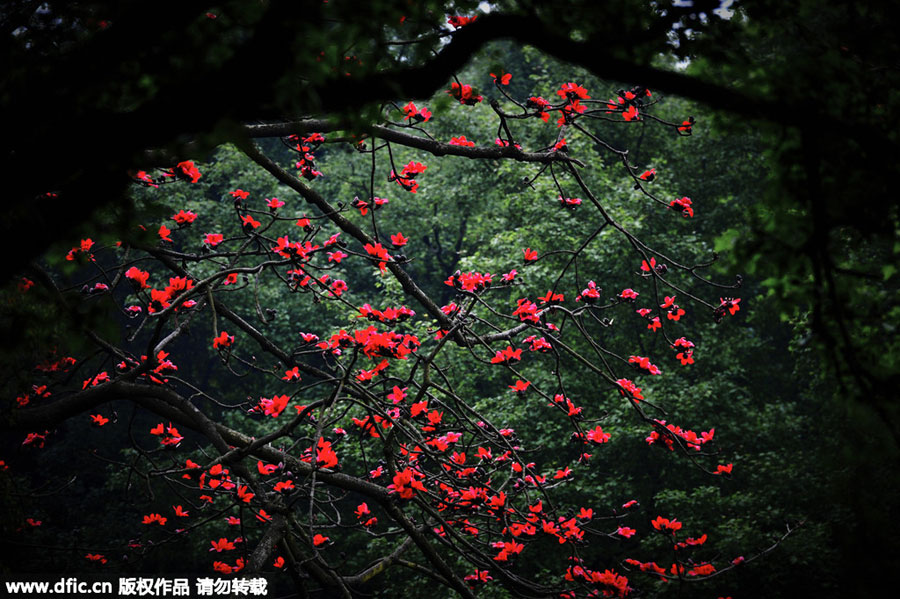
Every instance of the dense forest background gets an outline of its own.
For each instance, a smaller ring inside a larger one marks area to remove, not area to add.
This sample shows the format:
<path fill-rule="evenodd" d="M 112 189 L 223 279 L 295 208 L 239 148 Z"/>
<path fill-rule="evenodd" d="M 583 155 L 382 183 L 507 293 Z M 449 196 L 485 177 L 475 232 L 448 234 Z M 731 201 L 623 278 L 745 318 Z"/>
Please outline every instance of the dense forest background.
<path fill-rule="evenodd" d="M 682 421 L 714 424 L 719 450 L 735 466 L 731 477 L 711 477 L 682 457 L 646 445 L 646 428 L 626 411 L 609 410 L 602 425 L 614 438 L 560 494 L 563 500 L 588 495 L 595 506 L 617 505 L 637 497 L 645 514 L 676 513 L 688 529 L 706 532 L 722 560 L 763 551 L 794 530 L 763 557 L 692 588 L 646 581 L 647 596 L 838 597 L 871 592 L 897 562 L 900 485 L 897 408 L 898 212 L 889 181 L 898 168 L 895 36 L 875 37 L 896 15 L 888 8 L 803 2 L 789 9 L 772 2 L 729 4 L 733 17 L 697 16 L 691 32 L 637 40 L 628 50 L 649 82 L 610 75 L 584 59 L 513 39 L 487 40 L 452 73 L 478 86 L 486 101 L 463 112 L 445 91 L 449 78 L 423 95 L 334 101 L 328 94 L 289 100 L 275 96 L 251 119 L 244 87 L 281 79 L 266 72 L 250 83 L 232 79 L 235 111 L 217 107 L 184 129 L 180 116 L 151 141 L 127 139 L 118 151 L 105 128 L 81 150 L 95 89 L 76 79 L 56 81 L 82 105 L 58 137 L 46 123 L 18 121 L 3 144 L 11 167 L 32 156 L 39 164 L 12 178 L 7 240 L 15 229 L 29 238 L 9 261 L 2 311 L 4 417 L 14 427 L 17 396 L 32 383 L 31 366 L 52 346 L 74 355 L 92 351 L 84 326 L 107 336 L 127 337 L 133 325 L 107 302 L 95 301 L 72 320 L 58 314 L 39 284 L 25 297 L 16 286 L 32 260 L 62 285 L 77 283 L 85 267 L 65 261 L 66 252 L 83 237 L 109 247 L 139 223 L 151 230 L 181 208 L 201 215 L 205 229 L 239 236 L 231 190 L 248 189 L 257 198 L 290 198 L 293 192 L 257 167 L 240 150 L 239 124 L 259 124 L 297 100 L 307 114 L 343 115 L 348 137 L 361 123 L 403 119 L 400 107 L 412 98 L 435 113 L 426 130 L 438 140 L 460 135 L 491 146 L 498 130 L 489 100 L 504 101 L 488 73 L 512 73 L 506 92 L 515 97 L 548 96 L 563 83 L 574 80 L 601 98 L 640 82 L 653 90 L 655 117 L 672 123 L 694 116 L 692 136 L 678 136 L 646 119 L 636 126 L 603 128 L 607 142 L 629 150 L 630 163 L 659 172 L 654 189 L 667 196 L 690 195 L 698 212 L 694 219 L 676 219 L 644 201 L 617 164 L 582 138 L 571 143 L 570 153 L 592 161 L 585 177 L 619 221 L 646 241 L 693 265 L 719 256 L 710 271 L 718 281 L 742 276 L 740 315 L 720 324 L 689 311 L 683 319 L 701 350 L 692 368 L 671 369 L 642 387 Z M 46 571 L 49 559 L 60 573 L 84 572 L 84 552 L 107 554 L 115 570 L 136 573 L 207 572 L 207 535 L 155 541 L 132 524 L 175 491 L 155 491 L 128 466 L 145 456 L 124 426 L 100 432 L 83 418 L 67 420 L 41 452 L 24 450 L 17 430 L 4 432 L 0 455 L 10 469 L 1 473 L 4 576 Z M 555 187 L 524 163 L 430 156 L 404 147 L 397 163 L 429 159 L 428 179 L 415 196 L 391 197 L 392 228 L 407 233 L 416 252 L 407 269 L 427 294 L 446 304 L 454 294 L 442 281 L 455 270 L 503 273 L 523 246 L 542 253 L 579 244 L 593 229 L 580 212 L 546 211 Z M 459 394 L 473 398 L 473 407 L 522 432 L 541 459 L 575 458 L 579 451 L 560 422 L 507 400 L 506 377 L 482 367 L 460 348 L 447 347 Z M 289 340 L 302 330 L 322 333 L 355 324 L 356 317 L 338 304 L 305 302 L 265 279 L 253 293 L 230 293 L 229 302 L 245 313 L 268 309 L 264 332 L 273 340 Z M 209 347 L 212 326 L 201 320 L 172 346 L 181 377 L 235 402 L 260 393 L 258 376 L 230 377 Z M 138 147 L 159 149 L 163 157 L 189 152 L 204 174 L 198 183 L 145 188 L 107 176 Z M 317 154 L 319 193 L 337 203 L 368 196 L 369 158 L 346 143 L 326 143 Z M 596 12 L 578 2 L 567 8 L 497 3 L 494 15 L 534 12 L 553 36 L 597 15 L 615 14 L 622 31 L 653 31 L 643 19 L 644 3 L 614 2 Z M 603 234 L 579 266 L 616 290 L 631 285 L 624 238 Z M 166 80 L 161 65 L 150 61 L 145 79 L 131 77 L 117 92 L 128 116 L 186 82 Z M 410 304 L 399 285 L 350 260 L 339 274 L 374 305 Z M 431 580 L 410 568 L 390 568 L 364 590 L 379 597 L 424 596 Z M 612 565 L 639 550 L 649 555 L 664 548 L 643 522 L 634 541 L 613 540 L 589 549 L 596 559 Z M 234 59 L 226 44 L 198 59 L 187 51 L 206 34 L 200 27 L 196 39 L 168 57 L 173 72 L 210 72 Z M 622 317 L 605 341 L 638 344 L 642 356 L 665 350 L 663 340 L 648 333 L 644 321 Z M 350 569 L 365 569 L 365 549 L 392 541 L 347 527 L 338 559 Z M 69 56 L 51 43 L 61 23 L 39 23 L 41 11 L 30 16 L 35 45 L 23 53 Z M 12 111 L 27 77 L 9 48 L 3 104 Z M 350 36 L 362 34 L 364 18 L 384 22 L 397 6 L 374 2 L 365 15 L 341 14 Z M 226 4 L 215 18 L 248 23 L 237 39 L 268 23 L 249 8 Z M 123 402 L 111 408 L 120 423 L 149 428 L 159 420 Z M 549 542 L 516 565 L 540 576 L 559 547 Z M 528 284 L 550 288 L 559 265 L 547 260 L 527 270 Z M 26 203 L 33 189 L 58 189 L 69 190 L 68 206 Z M 454 15 L 478 10 L 477 4 L 422 3 L 416 9 Z M 575 43 L 614 34 L 599 24 L 570 32 Z M 277 138 L 259 144 L 285 165 L 294 159 Z M 520 136 L 553 144 L 554 138 L 529 121 Z M 600 395 L 587 377 L 567 393 L 584 399 Z M 368 461 L 362 442 L 344 446 L 344 460 Z M 4 11 L 7 27 L 34 5 L 23 1 Z M 122 548 L 139 537 L 152 547 L 126 559 Z M 85 14 L 47 2 L 48 12 L 86 21 Z M 306 48 L 333 48 L 342 42 L 309 35 Z M 279 58 L 261 70 L 313 68 Z M 409 328 L 426 338 L 436 323 L 424 317 Z M 305 82 L 326 90 L 328 74 L 310 74 Z M 479 596 L 506 597 L 500 586 L 488 585 Z M 531 381 L 550 384 L 552 373 L 533 371 Z M 240 414 L 222 409 L 222 421 L 237 424 Z M 39 517 L 44 526 L 22 529 L 27 517 Z M 412 51 L 403 61 L 428 60 Z M 243 277 L 236 290 L 255 285 Z"/>

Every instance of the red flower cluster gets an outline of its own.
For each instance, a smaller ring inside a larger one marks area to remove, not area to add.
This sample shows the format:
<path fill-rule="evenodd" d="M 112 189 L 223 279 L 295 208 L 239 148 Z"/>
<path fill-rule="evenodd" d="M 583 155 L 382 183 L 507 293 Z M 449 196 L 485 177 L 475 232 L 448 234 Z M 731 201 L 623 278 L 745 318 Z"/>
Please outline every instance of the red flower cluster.
<path fill-rule="evenodd" d="M 89 553 L 84 556 L 87 560 L 99 562 L 102 564 L 106 564 L 108 560 L 106 559 L 104 555 L 100 554 L 91 554 Z"/>
<path fill-rule="evenodd" d="M 584 301 L 589 304 L 596 302 L 600 297 L 600 289 L 597 287 L 595 282 L 591 279 L 588 283 L 586 288 L 578 295 L 576 297 L 575 301 Z"/>
<path fill-rule="evenodd" d="M 357 375 L 357 380 L 361 382 L 371 381 L 383 371 L 389 367 L 389 362 L 384 358 L 380 363 L 373 368 L 368 370 L 362 369 Z"/>
<path fill-rule="evenodd" d="M 389 307 L 382 310 L 374 309 L 367 303 L 359 308 L 360 315 L 359 317 L 390 324 L 397 322 L 402 322 L 414 316 L 416 313 L 405 306 L 398 308 Z"/>
<path fill-rule="evenodd" d="M 715 322 L 720 323 L 726 312 L 733 316 L 740 310 L 740 298 L 720 298 L 720 305 L 715 308 L 713 315 Z"/>
<path fill-rule="evenodd" d="M 208 551 L 214 551 L 219 552 L 235 549 L 235 545 L 226 538 L 222 537 L 217 541 L 211 541 L 212 548 Z"/>
<path fill-rule="evenodd" d="M 446 92 L 456 99 L 462 104 L 471 106 L 481 102 L 483 98 L 481 95 L 477 95 L 471 85 L 454 82 L 451 85 L 451 89 Z"/>
<path fill-rule="evenodd" d="M 674 533 L 682 528 L 682 524 L 676 520 L 672 519 L 672 520 L 659 516 L 651 522 L 651 523 L 656 530 L 663 532 L 670 532 Z"/>
<path fill-rule="evenodd" d="M 403 107 L 403 111 L 405 115 L 404 120 L 412 119 L 417 122 L 427 122 L 432 116 L 432 114 L 428 108 L 423 107 L 419 110 L 411 100 L 408 104 Z"/>
<path fill-rule="evenodd" d="M 522 394 L 527 390 L 531 383 L 528 381 L 517 380 L 514 385 L 507 386 L 513 391 L 511 392 Z"/>
<path fill-rule="evenodd" d="M 543 310 L 539 310 L 536 304 L 527 298 L 522 298 L 517 301 L 517 308 L 513 311 L 512 315 L 517 316 L 523 321 L 528 321 L 537 324 L 540 322 L 540 318 L 543 313 Z"/>
<path fill-rule="evenodd" d="M 628 362 L 636 365 L 640 368 L 648 371 L 651 375 L 661 375 L 661 370 L 650 362 L 649 358 L 633 355 L 629 357 Z"/>
<path fill-rule="evenodd" d="M 374 197 L 369 201 L 362 200 L 355 196 L 354 199 L 351 203 L 352 206 L 360 211 L 361 216 L 365 216 L 368 212 L 369 208 L 376 210 L 389 203 L 389 199 Z"/>
<path fill-rule="evenodd" d="M 378 259 L 378 267 L 383 274 L 386 270 L 387 262 L 391 260 L 391 257 L 385 248 L 380 243 L 372 244 L 367 243 L 364 248 L 370 256 Z"/>
<path fill-rule="evenodd" d="M 491 363 L 494 364 L 516 362 L 521 360 L 522 349 L 513 349 L 512 346 L 508 346 L 505 350 L 496 352 L 495 356 L 491 359 Z"/>
<path fill-rule="evenodd" d="M 681 349 L 682 351 L 676 354 L 676 359 L 680 360 L 682 365 L 686 365 L 694 363 L 693 354 L 694 343 L 688 340 L 684 336 L 675 341 L 671 346 L 675 349 Z"/>
<path fill-rule="evenodd" d="M 215 349 L 222 348 L 227 348 L 232 346 L 234 342 L 234 336 L 230 335 L 224 330 L 213 340 L 213 346 Z"/>
<path fill-rule="evenodd" d="M 417 491 L 422 492 L 426 491 L 426 487 L 419 481 L 426 476 L 419 471 L 411 468 L 406 468 L 398 473 L 392 478 L 393 482 L 387 487 L 391 493 L 397 493 L 402 499 L 410 499 L 415 496 Z"/>
<path fill-rule="evenodd" d="M 510 141 L 504 139 L 496 138 L 495 141 L 495 145 L 502 147 L 507 147 L 511 146 Z M 518 149 L 521 149 L 521 145 L 517 143 L 516 143 L 514 147 Z"/>
<path fill-rule="evenodd" d="M 663 432 L 661 433 L 656 430 L 652 431 L 645 440 L 650 446 L 662 442 L 670 451 L 674 450 L 674 440 L 673 436 L 680 438 L 684 441 L 687 447 L 699 451 L 703 444 L 712 440 L 714 436 L 715 432 L 714 428 L 706 432 L 702 432 L 699 436 L 694 432 L 689 430 L 685 430 L 678 426 L 673 424 L 667 424 L 665 420 L 658 420 L 654 419 L 654 425 Z"/>
<path fill-rule="evenodd" d="M 176 223 L 182 226 L 186 226 L 191 224 L 197 219 L 197 215 L 191 211 L 186 211 L 182 209 L 177 213 L 171 217 Z"/>
<path fill-rule="evenodd" d="M 633 590 L 628 585 L 628 579 L 624 576 L 619 575 L 612 570 L 608 569 L 603 572 L 595 571 L 583 567 L 581 558 L 571 558 L 571 560 L 576 563 L 566 569 L 565 580 L 572 582 L 578 580 L 582 580 L 593 585 L 600 587 L 600 594 L 597 596 L 608 597 L 625 597 Z"/>
<path fill-rule="evenodd" d="M 169 426 L 165 427 L 162 422 L 150 430 L 150 434 L 162 437 L 159 442 L 164 446 L 177 446 L 183 439 L 176 427 L 175 428 L 170 421 Z"/>
<path fill-rule="evenodd" d="M 325 140 L 325 136 L 320 133 L 313 133 L 304 137 L 293 135 L 288 138 L 288 142 L 292 144 L 292 148 L 301 156 L 295 166 L 300 172 L 300 176 L 311 181 L 323 174 L 315 168 L 315 158 L 314 153 Z"/>
<path fill-rule="evenodd" d="M 586 435 L 587 441 L 597 444 L 602 444 L 608 442 L 611 437 L 609 433 L 604 432 L 599 425 L 593 429 L 589 430 Z"/>
<path fill-rule="evenodd" d="M 582 200 L 579 198 L 567 198 L 560 196 L 558 198 L 563 208 L 574 209 L 582 204 Z"/>
<path fill-rule="evenodd" d="M 643 87 L 639 86 L 627 91 L 620 91 L 616 99 L 607 101 L 607 113 L 612 113 L 616 112 L 621 113 L 625 121 L 635 121 L 640 120 L 640 113 L 639 109 L 643 107 L 643 101 L 644 97 L 652 97 L 651 91 Z"/>
<path fill-rule="evenodd" d="M 579 85 L 571 82 L 562 85 L 556 93 L 567 101 L 562 107 L 562 113 L 556 124 L 560 127 L 573 121 L 574 117 L 578 114 L 583 114 L 587 108 L 580 101 L 590 99 L 586 89 Z"/>
<path fill-rule="evenodd" d="M 149 276 L 149 272 L 142 271 L 136 267 L 130 267 L 125 273 L 125 277 L 132 281 L 136 288 L 141 289 L 146 289 L 150 287 L 147 283 Z"/>
<path fill-rule="evenodd" d="M 352 418 L 353 423 L 367 433 L 368 433 L 371 438 L 380 438 L 379 426 L 384 430 L 390 429 L 394 424 L 388 419 L 376 414 L 377 415 L 367 416 L 363 418 Z"/>
<path fill-rule="evenodd" d="M 157 513 L 152 513 L 143 517 L 142 524 L 150 524 L 157 523 L 161 526 L 165 525 L 168 519 L 164 517 Z"/>
<path fill-rule="evenodd" d="M 499 77 L 493 73 L 489 73 L 495 84 L 500 85 L 505 85 L 503 86 L 509 85 L 512 75 L 509 73 L 504 74 Z"/>
<path fill-rule="evenodd" d="M 536 110 L 538 115 L 545 123 L 549 121 L 549 113 L 547 112 L 551 107 L 551 103 L 540 96 L 533 96 L 528 98 L 525 104 L 527 108 L 530 108 Z"/>
<path fill-rule="evenodd" d="M 249 232 L 261 226 L 261 222 L 257 220 L 250 214 L 246 214 L 240 216 L 242 223 L 242 227 L 245 232 Z"/>
<path fill-rule="evenodd" d="M 571 102 L 576 102 L 585 99 L 590 99 L 591 97 L 587 92 L 586 88 L 575 83 L 570 82 L 564 84 L 557 90 L 556 94 Z"/>
<path fill-rule="evenodd" d="M 465 16 L 451 16 L 447 22 L 456 29 L 460 28 L 471 23 L 477 19 L 477 15 L 469 17 Z"/>
<path fill-rule="evenodd" d="M 523 343 L 530 344 L 529 351 L 543 353 L 553 348 L 544 336 L 539 338 L 535 335 L 532 335 L 523 339 Z"/>
<path fill-rule="evenodd" d="M 373 325 L 365 329 L 355 330 L 352 336 L 343 329 L 325 341 L 318 343 L 317 347 L 324 350 L 331 350 L 335 355 L 340 355 L 342 349 L 356 346 L 361 348 L 364 355 L 370 358 L 384 357 L 404 359 L 418 348 L 420 341 L 415 335 L 401 334 L 391 331 L 379 333 Z"/>
<path fill-rule="evenodd" d="M 665 575 L 666 570 L 654 562 L 643 562 L 630 558 L 623 560 L 630 565 L 638 568 L 643 572 L 652 572 L 660 576 L 664 580 L 666 580 Z"/>
<path fill-rule="evenodd" d="M 411 161 L 404 167 L 399 175 L 392 170 L 388 181 L 396 181 L 402 187 L 412 193 L 416 193 L 418 188 L 418 183 L 415 179 L 418 175 L 424 172 L 428 168 L 424 164 L 417 162 Z"/>
<path fill-rule="evenodd" d="M 259 409 L 266 415 L 275 418 L 281 415 L 286 408 L 290 398 L 286 395 L 275 395 L 271 399 L 265 398 L 261 398 L 259 402 Z"/>
<path fill-rule="evenodd" d="M 489 575 L 489 571 L 485 570 L 478 570 L 477 567 L 474 573 L 464 577 L 464 581 L 472 588 L 475 588 L 477 585 L 484 584 L 494 579 Z"/>
<path fill-rule="evenodd" d="M 82 389 L 85 389 L 89 387 L 93 387 L 107 382 L 110 380 L 108 373 L 104 371 L 90 378 L 86 379 L 83 383 Z"/>
<path fill-rule="evenodd" d="M 292 260 L 307 261 L 312 253 L 320 249 L 318 244 L 313 245 L 311 241 L 299 242 L 290 242 L 288 236 L 285 235 L 277 238 L 277 245 L 271 248 L 271 250 L 286 259 Z"/>
<path fill-rule="evenodd" d="M 176 164 L 175 174 L 186 179 L 190 180 L 191 183 L 196 183 L 202 176 L 199 170 L 192 161 L 183 161 Z"/>
<path fill-rule="evenodd" d="M 316 461 L 320 466 L 327 468 L 333 468 L 338 465 L 338 458 L 336 452 L 333 450 L 331 442 L 320 437 L 317 444 Z"/>
<path fill-rule="evenodd" d="M 93 260 L 93 254 L 90 254 L 90 249 L 93 247 L 94 243 L 90 238 L 81 240 L 80 245 L 72 248 L 66 255 L 66 260 L 70 261 L 74 261 L 79 253 L 86 254 L 89 260 Z"/>
<path fill-rule="evenodd" d="M 444 283 L 457 289 L 474 293 L 483 290 L 491 285 L 493 275 L 489 273 L 484 274 L 476 272 L 461 273 L 458 270 L 455 274 L 450 276 Z"/>
<path fill-rule="evenodd" d="M 694 212 L 691 206 L 692 202 L 690 198 L 684 197 L 683 198 L 670 201 L 670 207 L 677 210 L 681 212 L 684 217 L 694 217 Z"/>
<path fill-rule="evenodd" d="M 213 569 L 217 572 L 224 574 L 230 574 L 235 573 L 240 571 L 244 568 L 245 564 L 244 558 L 237 558 L 235 566 L 231 566 L 226 563 L 219 561 L 215 561 L 213 564 Z"/>
<path fill-rule="evenodd" d="M 452 145 L 462 146 L 473 147 L 475 146 L 475 142 L 466 139 L 465 135 L 457 137 L 451 137 L 449 144 Z"/>

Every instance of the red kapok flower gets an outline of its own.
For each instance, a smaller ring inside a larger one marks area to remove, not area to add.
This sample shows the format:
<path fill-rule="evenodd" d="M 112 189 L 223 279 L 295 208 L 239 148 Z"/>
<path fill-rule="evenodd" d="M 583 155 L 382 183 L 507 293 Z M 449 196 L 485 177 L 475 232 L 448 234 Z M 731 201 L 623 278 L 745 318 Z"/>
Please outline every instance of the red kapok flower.
<path fill-rule="evenodd" d="M 680 211 L 684 217 L 694 217 L 694 212 L 691 206 L 692 202 L 690 198 L 684 197 L 683 198 L 670 201 L 670 207 Z"/>
<path fill-rule="evenodd" d="M 270 399 L 266 398 L 261 398 L 260 403 L 264 414 L 271 416 L 274 418 L 279 417 L 286 407 L 290 397 L 286 395 L 277 395 Z"/>
<path fill-rule="evenodd" d="M 490 73 L 490 75 L 493 79 L 494 83 L 500 85 L 509 85 L 512 75 L 509 73 L 504 74 L 499 77 L 493 73 Z"/>
<path fill-rule="evenodd" d="M 458 29 L 472 22 L 477 19 L 477 15 L 469 17 L 463 16 L 451 16 L 447 22 L 456 29 Z"/>
<path fill-rule="evenodd" d="M 458 100 L 462 104 L 470 106 L 479 103 L 483 99 L 481 95 L 476 95 L 474 90 L 471 85 L 454 82 L 451 85 L 451 89 L 446 92 Z"/>
<path fill-rule="evenodd" d="M 136 267 L 130 267 L 125 273 L 125 277 L 132 281 L 137 286 L 141 289 L 149 288 L 147 281 L 149 277 L 149 272 L 142 271 Z"/>
<path fill-rule="evenodd" d="M 471 147 L 475 147 L 475 142 L 467 139 L 465 135 L 457 137 L 451 137 L 449 144 L 452 145 Z"/>
<path fill-rule="evenodd" d="M 570 100 L 583 99 L 590 99 L 586 89 L 583 87 L 572 82 L 564 84 L 556 91 L 557 95 Z"/>
<path fill-rule="evenodd" d="M 432 113 L 427 107 L 417 108 L 413 102 L 410 102 L 402 108 L 405 115 L 404 120 L 414 119 L 417 122 L 427 122 L 432 117 Z"/>
<path fill-rule="evenodd" d="M 677 128 L 679 133 L 685 135 L 692 135 L 692 127 L 695 122 L 693 115 L 686 120 L 683 121 L 682 125 Z"/>
<path fill-rule="evenodd" d="M 196 183 L 202 176 L 198 169 L 192 161 L 184 161 L 177 164 L 176 167 L 184 177 L 191 179 L 191 183 Z"/>
<path fill-rule="evenodd" d="M 672 519 L 672 520 L 659 516 L 651 522 L 654 528 L 662 532 L 670 532 L 674 533 L 682 528 L 682 524 L 676 520 Z"/>
<path fill-rule="evenodd" d="M 517 380 L 514 385 L 507 386 L 514 392 L 517 393 L 523 393 L 527 390 L 531 383 L 528 381 Z"/>
<path fill-rule="evenodd" d="M 391 242 L 395 247 L 401 247 L 405 245 L 410 240 L 403 236 L 402 232 L 398 232 L 398 233 L 390 236 Z"/>
<path fill-rule="evenodd" d="M 242 226 L 245 231 L 258 228 L 261 224 L 259 220 L 254 219 L 252 215 L 247 214 L 241 216 Z"/>
<path fill-rule="evenodd" d="M 179 212 L 172 216 L 172 220 L 173 220 L 180 225 L 184 226 L 189 225 L 197 219 L 197 215 L 191 211 L 186 211 L 182 209 Z"/>
<path fill-rule="evenodd" d="M 213 343 L 213 347 L 217 349 L 220 347 L 226 348 L 231 346 L 234 342 L 234 336 L 228 335 L 226 331 L 222 330 L 218 337 L 214 338 Z"/>
<path fill-rule="evenodd" d="M 233 542 L 229 542 L 227 538 L 221 538 L 217 541 L 211 541 L 212 548 L 208 551 L 213 551 L 220 552 L 224 550 L 234 550 L 235 546 Z"/>

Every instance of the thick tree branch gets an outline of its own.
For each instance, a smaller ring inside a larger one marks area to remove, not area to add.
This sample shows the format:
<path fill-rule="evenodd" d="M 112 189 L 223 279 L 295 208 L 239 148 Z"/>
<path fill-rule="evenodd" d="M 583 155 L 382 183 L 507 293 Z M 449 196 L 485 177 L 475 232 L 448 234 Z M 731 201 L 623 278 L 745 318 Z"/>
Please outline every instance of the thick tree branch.
<path fill-rule="evenodd" d="M 548 163 L 557 162 L 570 162 L 585 167 L 584 163 L 563 153 L 557 152 L 525 152 L 513 146 L 495 147 L 478 146 L 468 147 L 436 141 L 382 125 L 373 125 L 365 129 L 367 133 L 374 137 L 409 147 L 420 149 L 428 152 L 435 156 L 453 155 L 474 159 L 501 159 L 506 158 L 524 162 Z M 315 132 L 327 132 L 343 128 L 339 123 L 323 119 L 304 119 L 296 121 L 258 125 L 246 125 L 244 130 L 250 138 L 278 137 Z"/>

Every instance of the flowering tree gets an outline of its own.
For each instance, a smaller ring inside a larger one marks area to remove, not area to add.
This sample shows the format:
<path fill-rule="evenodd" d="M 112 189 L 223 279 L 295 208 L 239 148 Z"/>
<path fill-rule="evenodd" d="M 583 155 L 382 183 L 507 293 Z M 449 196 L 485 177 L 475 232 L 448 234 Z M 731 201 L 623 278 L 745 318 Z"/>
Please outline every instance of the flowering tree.
<path fill-rule="evenodd" d="M 9 417 L 18 451 L 40 453 L 64 438 L 66 425 L 96 437 L 119 433 L 128 442 L 122 457 L 106 456 L 111 475 L 144 481 L 149 497 L 144 511 L 128 523 L 129 541 L 81 551 L 78 557 L 103 569 L 132 564 L 163 546 L 203 551 L 206 571 L 240 575 L 282 571 L 294 586 L 350 596 L 390 569 L 408 568 L 465 597 L 490 584 L 522 596 L 628 596 L 661 581 L 699 582 L 758 556 L 718 555 L 702 530 L 687 530 L 674 514 L 642 509 L 640 496 L 601 506 L 575 482 L 616 438 L 610 424 L 625 411 L 642 423 L 648 452 L 671 452 L 713 478 L 731 476 L 732 462 L 716 450 L 715 421 L 686 423 L 665 411 L 665 400 L 645 391 L 669 369 L 699 366 L 704 356 L 685 321 L 703 318 L 719 323 L 740 314 L 739 280 L 712 280 L 713 255 L 698 264 L 648 241 L 611 209 L 610 191 L 595 186 L 597 161 L 612 166 L 619 190 L 688 230 L 704 210 L 685 195 L 657 189 L 666 171 L 633 162 L 627 149 L 612 140 L 622 128 L 649 125 L 687 139 L 696 125 L 690 114 L 672 122 L 658 116 L 657 96 L 641 85 L 608 93 L 563 80 L 542 95 L 510 92 L 517 73 L 483 73 L 490 92 L 453 77 L 442 94 L 450 109 L 434 110 L 410 98 L 381 105 L 375 125 L 312 117 L 243 125 L 238 149 L 258 168 L 223 196 L 218 213 L 203 213 L 188 205 L 194 189 L 217 168 L 181 155 L 162 167 L 131 171 L 130 180 L 144 198 L 175 189 L 161 223 L 142 212 L 141 227 L 117 240 L 97 241 L 99 233 L 76 242 L 54 270 L 33 266 L 19 282 L 19 302 L 40 295 L 52 304 L 52 314 L 106 313 L 116 324 L 101 331 L 84 322 L 81 342 L 42 354 Z M 399 207 L 424 195 L 435 167 L 454 158 L 522 164 L 529 174 L 525 181 L 546 220 L 576 219 L 587 232 L 573 242 L 544 247 L 528 242 L 496 258 L 500 271 L 478 266 L 412 273 L 421 254 L 420 232 L 397 226 Z M 542 451 L 535 431 L 508 426 L 507 406 L 522 406 L 570 438 L 575 451 L 563 455 Z M 367 162 L 368 170 L 356 176 L 356 197 L 328 197 L 321 185 L 346 149 Z M 439 138 L 433 132 L 438 120 L 459 124 L 485 103 L 493 113 L 491 129 Z M 626 250 L 600 272 L 592 255 L 609 238 L 619 239 Z M 272 299 L 279 310 L 302 312 L 307 318 L 283 331 Z M 446 29 L 464 31 L 473 18 L 453 15 Z M 26 515 L 22 530 L 44 525 L 37 515 Z M 471 395 L 471 377 L 478 392 L 496 401 L 488 406 Z M 362 543 L 370 544 L 350 561 L 341 553 Z M 522 566 L 542 556 L 545 573 Z M 279 197 L 263 192 L 277 181 Z M 17 476 L 15 458 L 2 464 Z"/>
<path fill-rule="evenodd" d="M 51 291 L 61 311 L 104 302 L 129 321 L 130 331 L 120 337 L 87 331 L 91 348 L 82 355 L 48 354 L 11 417 L 25 447 L 40 452 L 67 418 L 91 421 L 97 436 L 126 425 L 138 454 L 127 466 L 164 496 L 132 523 L 134 554 L 188 535 L 211 545 L 208 568 L 225 574 L 286 570 L 299 585 L 312 584 L 346 596 L 390 566 L 409 565 L 408 554 L 420 555 L 414 568 L 465 597 L 485 583 L 499 584 L 519 595 L 626 596 L 653 576 L 666 580 L 700 580 L 744 562 L 744 556 L 711 558 L 703 531 L 685 531 L 675 515 L 643 513 L 638 498 L 625 497 L 619 505 L 594 506 L 590 496 L 557 496 L 612 439 L 603 418 L 625 406 L 645 424 L 647 445 L 680 454 L 711 476 L 731 476 L 732 466 L 716 452 L 714 423 L 689 425 L 667 415 L 660 400 L 642 393 L 643 382 L 669 368 L 692 367 L 697 349 L 680 321 L 691 310 L 718 323 L 739 313 L 738 283 L 715 283 L 703 274 L 710 264 L 685 264 L 662 247 L 651 247 L 616 220 L 582 175 L 588 159 L 571 150 L 575 140 L 586 139 L 617 162 L 619 174 L 648 205 L 689 226 L 696 209 L 689 197 L 663 197 L 654 191 L 657 169 L 638 168 L 599 131 L 644 122 L 690 137 L 695 120 L 668 122 L 654 115 L 656 97 L 640 85 L 599 100 L 577 82 L 562 83 L 551 97 L 516 98 L 505 90 L 512 74 L 491 75 L 501 98 L 490 103 L 497 123 L 494 144 L 480 144 L 457 135 L 446 141 L 431 136 L 432 111 L 411 101 L 384 106 L 383 122 L 362 132 L 337 136 L 372 164 L 365 197 L 346 201 L 325 198 L 315 187 L 328 168 L 317 156 L 339 125 L 315 118 L 245 127 L 249 138 L 278 138 L 295 155 L 287 166 L 249 139 L 240 150 L 293 194 L 290 198 L 258 198 L 251 185 L 228 192 L 231 216 L 196 213 L 181 206 L 164 223 L 144 226 L 153 233 L 106 246 L 84 238 L 64 258 L 81 266 L 70 281 L 36 268 L 20 284 L 25 298 L 36 284 Z M 527 246 L 503 258 L 509 268 L 501 274 L 477 270 L 429 273 L 448 287 L 446 304 L 427 293 L 405 268 L 417 255 L 412 231 L 398 231 L 391 221 L 393 204 L 412 201 L 427 184 L 431 161 L 397 162 L 402 147 L 432 156 L 526 162 L 537 178 L 551 181 L 557 197 L 541 198 L 548 218 L 574 214 L 593 230 L 576 245 L 539 252 Z M 566 428 L 579 449 L 573 459 L 533 452 L 528 432 L 507 427 L 501 409 L 482 411 L 458 387 L 446 356 L 452 347 L 482 369 L 500 371 L 508 389 L 502 402 L 523 403 Z M 258 291 L 262 278 L 299 301 L 352 314 L 352 326 L 327 328 L 309 321 L 287 339 L 267 334 Z M 185 337 L 219 359 L 218 377 L 251 377 L 258 394 L 245 400 L 201 384 L 173 348 Z M 610 276 L 578 269 L 602 234 L 622 236 L 631 252 L 620 261 L 628 286 L 603 289 Z M 619 564 L 583 558 L 598 539 L 631 539 L 639 528 L 666 539 L 669 550 L 657 555 L 637 547 Z M 353 262 L 400 286 L 404 302 L 384 306 L 341 274 Z M 343 568 L 336 557 L 349 528 L 392 540 L 384 551 L 373 551 L 355 571 Z M 190 186 L 205 176 L 200 164 L 185 159 L 170 168 L 132 173 L 135 186 Z M 634 340 L 622 347 L 609 343 L 605 331 L 630 318 L 642 323 L 646 335 L 664 337 L 668 352 L 641 356 Z M 564 549 L 549 578 L 529 576 L 516 562 L 549 539 Z M 446 92 L 457 105 L 447 116 L 456 119 L 484 99 L 471 85 L 453 80 Z M 129 402 L 152 416 L 152 427 L 115 419 Z M 552 261 L 553 284 L 529 284 L 528 272 Z M 597 396 L 575 397 L 567 389 L 589 376 Z M 534 120 L 543 134 L 532 140 L 519 135 Z M 205 343 L 195 337 L 204 320 L 211 325 Z M 110 556 L 89 551 L 85 559 L 106 564 Z"/>

